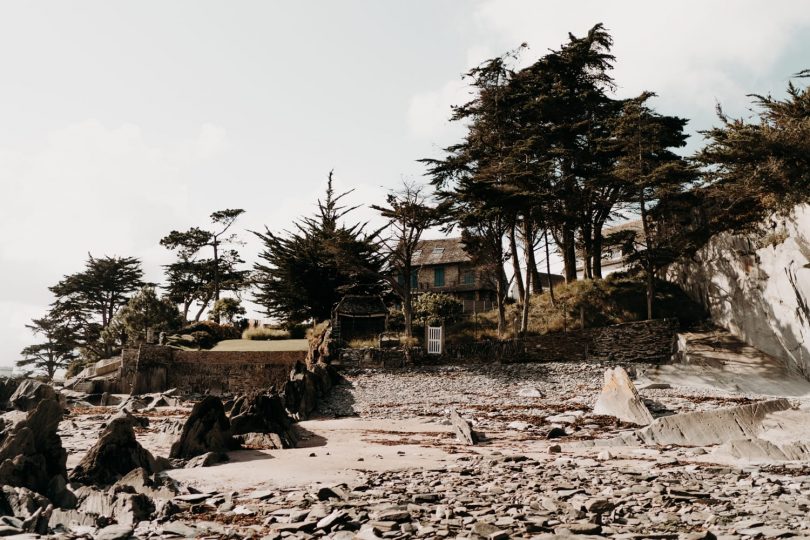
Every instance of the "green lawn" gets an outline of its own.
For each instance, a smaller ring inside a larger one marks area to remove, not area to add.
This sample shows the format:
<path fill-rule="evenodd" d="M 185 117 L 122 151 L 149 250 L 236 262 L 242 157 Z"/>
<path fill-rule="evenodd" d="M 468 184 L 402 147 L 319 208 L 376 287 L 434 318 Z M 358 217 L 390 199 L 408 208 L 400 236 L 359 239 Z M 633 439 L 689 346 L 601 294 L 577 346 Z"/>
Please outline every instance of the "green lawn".
<path fill-rule="evenodd" d="M 268 340 L 256 340 L 234 339 L 232 340 L 224 340 L 218 343 L 212 350 L 215 351 L 304 351 L 308 350 L 308 339 Z"/>

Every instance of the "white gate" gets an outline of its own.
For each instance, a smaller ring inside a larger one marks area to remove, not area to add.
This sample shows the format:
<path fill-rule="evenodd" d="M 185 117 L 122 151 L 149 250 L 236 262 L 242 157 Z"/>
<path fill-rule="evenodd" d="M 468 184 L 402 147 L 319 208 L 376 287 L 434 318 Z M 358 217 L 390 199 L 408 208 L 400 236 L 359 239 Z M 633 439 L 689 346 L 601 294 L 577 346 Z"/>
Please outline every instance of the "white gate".
<path fill-rule="evenodd" d="M 443 351 L 443 327 L 429 327 L 427 329 L 427 350 L 428 354 L 440 355 Z"/>

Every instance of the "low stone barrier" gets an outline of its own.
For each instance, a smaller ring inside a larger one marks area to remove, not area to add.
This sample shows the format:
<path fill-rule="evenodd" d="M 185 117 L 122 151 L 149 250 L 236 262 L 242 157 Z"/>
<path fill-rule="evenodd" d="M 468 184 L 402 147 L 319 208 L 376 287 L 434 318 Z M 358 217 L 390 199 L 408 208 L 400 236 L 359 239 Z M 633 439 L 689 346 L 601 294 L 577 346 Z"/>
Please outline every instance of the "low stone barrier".
<path fill-rule="evenodd" d="M 473 363 L 567 362 L 577 361 L 631 363 L 635 362 L 660 363 L 670 361 L 676 349 L 677 319 L 656 319 L 574 331 L 502 341 L 493 340 L 447 345 L 442 355 L 427 355 L 423 348 L 399 349 L 366 348 L 362 349 L 341 349 L 336 353 L 337 363 L 342 366 L 370 368 L 391 368 L 414 364 Z"/>

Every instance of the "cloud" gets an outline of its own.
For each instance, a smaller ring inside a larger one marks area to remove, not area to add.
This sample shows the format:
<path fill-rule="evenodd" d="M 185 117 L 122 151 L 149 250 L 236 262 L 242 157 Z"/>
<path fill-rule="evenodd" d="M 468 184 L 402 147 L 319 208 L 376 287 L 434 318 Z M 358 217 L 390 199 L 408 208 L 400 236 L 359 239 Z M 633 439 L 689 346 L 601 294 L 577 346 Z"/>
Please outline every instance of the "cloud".
<path fill-rule="evenodd" d="M 137 125 L 125 124 L 110 128 L 95 120 L 86 120 L 51 132 L 38 148 L 27 152 L 0 147 L 0 175 L 4 204 L 0 219 L 0 297 L 5 318 L 0 323 L 0 364 L 7 364 L 31 338 L 22 326 L 32 316 L 42 314 L 51 299 L 47 289 L 63 275 L 81 269 L 87 254 L 136 256 L 143 259 L 148 280 L 158 278 L 160 266 L 169 255 L 157 245 L 158 239 L 171 229 L 193 222 L 189 201 L 191 191 L 198 186 L 201 166 L 228 150 L 224 129 L 212 124 L 203 125 L 198 134 L 179 144 L 153 144 Z"/>
<path fill-rule="evenodd" d="M 470 23 L 478 37 L 468 50 L 466 61 L 469 66 L 528 42 L 530 49 L 521 55 L 522 63 L 529 63 L 565 42 L 569 32 L 582 36 L 596 23 L 603 22 L 615 40 L 613 52 L 617 58 L 613 74 L 618 85 L 617 94 L 623 98 L 648 89 L 659 94 L 658 106 L 666 113 L 698 118 L 699 128 L 714 120 L 714 106 L 719 102 L 733 114 L 744 114 L 749 102 L 746 94 L 756 91 L 781 90 L 790 72 L 777 74 L 772 88 L 756 88 L 777 64 L 787 49 L 810 25 L 810 11 L 802 0 L 773 3 L 745 0 L 733 3 L 687 0 L 669 4 L 636 0 L 617 2 L 587 0 L 558 4 L 528 0 L 484 0 L 478 4 Z M 436 88 L 413 96 L 408 114 L 410 127 L 415 135 L 425 138 L 441 138 L 447 135 L 446 119 L 451 104 L 460 102 L 466 90 L 460 81 L 451 80 Z"/>
<path fill-rule="evenodd" d="M 449 81 L 436 91 L 427 91 L 416 95 L 411 98 L 408 111 L 408 124 L 412 133 L 419 137 L 443 140 L 455 131 L 455 127 L 450 120 L 452 106 L 462 104 L 470 100 L 469 87 L 460 77 Z"/>
<path fill-rule="evenodd" d="M 733 3 L 686 0 L 675 3 L 654 3 L 639 1 L 608 2 L 589 0 L 559 5 L 526 0 L 485 1 L 480 4 L 475 16 L 480 31 L 512 46 L 524 41 L 530 43 L 534 59 L 550 48 L 558 48 L 567 38 L 568 31 L 581 36 L 595 23 L 602 21 L 616 39 L 613 51 L 617 58 L 615 77 L 622 95 L 630 95 L 645 90 L 656 91 L 666 100 L 691 109 L 713 112 L 716 98 L 736 106 L 747 103 L 746 93 L 752 90 L 748 82 L 773 68 L 790 43 L 810 24 L 810 14 L 805 1 L 765 3 L 754 0 L 744 0 Z"/>

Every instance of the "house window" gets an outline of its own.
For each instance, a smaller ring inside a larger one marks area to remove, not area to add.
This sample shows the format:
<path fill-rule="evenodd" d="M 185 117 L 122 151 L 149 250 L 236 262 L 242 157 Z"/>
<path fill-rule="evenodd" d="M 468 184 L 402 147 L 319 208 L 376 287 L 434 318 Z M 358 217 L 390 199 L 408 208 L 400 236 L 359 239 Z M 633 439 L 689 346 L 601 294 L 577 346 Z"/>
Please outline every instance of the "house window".
<path fill-rule="evenodd" d="M 412 255 L 412 256 L 414 259 L 420 257 L 422 253 L 422 252 L 421 248 L 420 250 L 415 250 Z"/>
<path fill-rule="evenodd" d="M 432 253 L 434 255 L 439 255 L 443 254 L 445 248 L 439 247 L 435 248 L 433 248 Z"/>
<path fill-rule="evenodd" d="M 444 267 L 439 266 L 434 269 L 434 287 L 443 287 L 445 284 L 445 276 Z"/>
<path fill-rule="evenodd" d="M 411 289 L 417 289 L 418 287 L 418 271 L 416 270 L 412 270 L 411 277 Z"/>
<path fill-rule="evenodd" d="M 462 283 L 466 285 L 471 285 L 475 284 L 475 272 L 472 270 L 465 270 L 462 275 Z"/>

